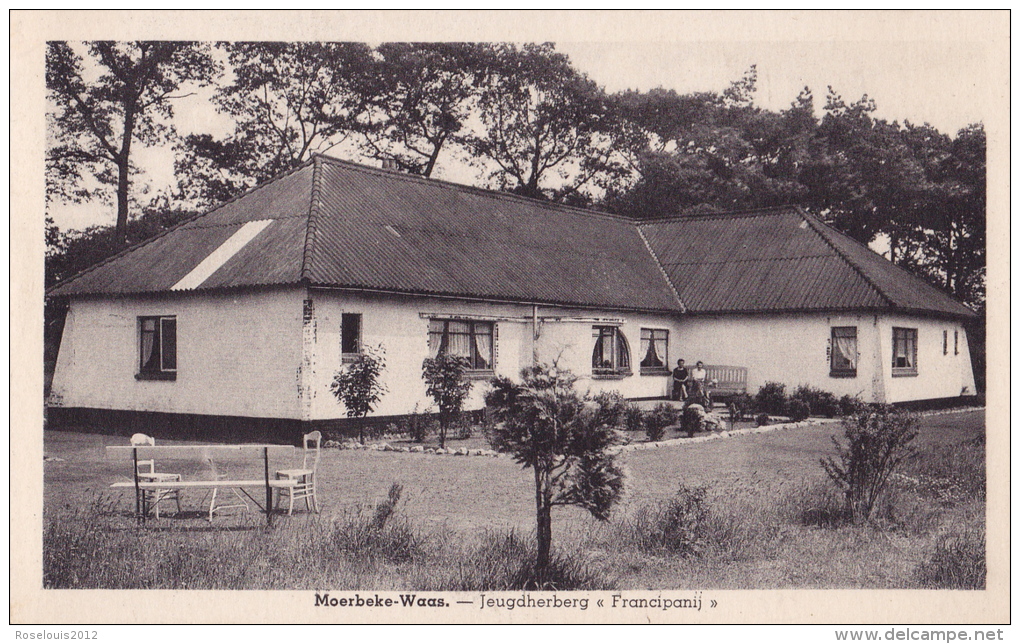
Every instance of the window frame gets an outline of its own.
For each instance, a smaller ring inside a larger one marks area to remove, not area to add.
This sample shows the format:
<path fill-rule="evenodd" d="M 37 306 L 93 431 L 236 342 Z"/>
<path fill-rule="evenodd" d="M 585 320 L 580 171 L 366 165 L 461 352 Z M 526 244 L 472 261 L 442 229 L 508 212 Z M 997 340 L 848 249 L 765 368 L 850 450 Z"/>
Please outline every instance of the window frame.
<path fill-rule="evenodd" d="M 592 376 L 596 379 L 618 379 L 633 375 L 632 368 L 632 362 L 629 343 L 619 326 L 601 325 L 592 326 L 592 336 L 595 340 L 592 351 Z M 602 338 L 607 335 L 611 335 L 613 339 L 611 353 L 610 367 L 596 367 L 595 362 L 595 353 Z M 622 355 L 626 365 L 618 364 Z"/>
<path fill-rule="evenodd" d="M 138 316 L 137 320 L 138 346 L 138 354 L 137 371 L 134 377 L 138 380 L 176 380 L 178 368 L 177 341 L 177 315 L 157 315 L 155 316 Z M 145 348 L 145 341 L 148 334 L 152 334 L 152 348 L 150 352 L 154 351 L 158 354 L 155 367 L 148 364 L 152 356 L 146 361 Z M 155 322 L 154 329 L 150 331 L 145 330 L 146 322 Z M 172 324 L 172 334 L 167 332 L 168 324 Z M 172 354 L 172 359 L 167 359 L 168 354 Z"/>
<path fill-rule="evenodd" d="M 918 375 L 917 355 L 918 349 L 918 328 L 896 327 L 892 327 L 892 377 L 914 377 Z M 910 351 L 910 366 L 897 366 L 897 359 L 900 352 L 899 349 L 901 343 L 906 343 L 904 354 L 905 352 Z"/>
<path fill-rule="evenodd" d="M 640 330 L 640 343 L 639 352 L 642 357 L 639 363 L 639 371 L 641 375 L 669 375 L 669 329 L 642 327 Z M 662 364 L 659 366 L 646 366 L 643 364 L 648 356 L 650 345 L 657 340 L 664 343 L 664 348 L 663 355 L 658 356 Z M 656 337 L 657 334 L 661 334 L 665 337 Z M 649 337 L 645 338 L 646 332 Z"/>
<path fill-rule="evenodd" d="M 466 334 L 469 338 L 472 355 L 469 359 L 473 365 L 467 369 L 467 374 L 475 376 L 486 376 L 495 374 L 496 346 L 496 324 L 492 321 L 458 318 L 429 318 L 427 341 L 430 357 L 436 357 L 449 346 L 450 328 L 451 323 L 468 324 L 468 330 Z M 477 367 L 482 358 L 478 348 L 477 337 L 486 335 L 489 339 L 488 367 Z M 432 324 L 443 322 L 443 328 L 438 346 L 434 355 L 432 351 L 432 337 L 435 333 L 432 329 Z M 478 333 L 478 327 L 488 325 L 488 333 Z"/>
<path fill-rule="evenodd" d="M 859 358 L 858 341 L 859 339 L 857 326 L 832 326 L 830 329 L 830 350 L 829 361 L 830 371 L 829 376 L 833 378 L 856 378 Z M 839 368 L 834 363 L 836 356 L 836 337 L 852 337 L 848 335 L 844 336 L 838 336 L 837 332 L 846 332 L 851 329 L 853 332 L 854 349 L 853 364 L 852 368 Z"/>
<path fill-rule="evenodd" d="M 363 352 L 363 328 L 363 313 L 353 313 L 343 312 L 341 315 L 341 336 L 340 340 L 341 350 L 341 359 L 342 363 L 346 364 L 355 362 Z M 357 349 L 355 352 L 344 351 L 346 338 L 345 328 L 346 330 L 345 319 L 351 317 L 356 318 L 358 327 L 357 337 L 356 341 Z"/>

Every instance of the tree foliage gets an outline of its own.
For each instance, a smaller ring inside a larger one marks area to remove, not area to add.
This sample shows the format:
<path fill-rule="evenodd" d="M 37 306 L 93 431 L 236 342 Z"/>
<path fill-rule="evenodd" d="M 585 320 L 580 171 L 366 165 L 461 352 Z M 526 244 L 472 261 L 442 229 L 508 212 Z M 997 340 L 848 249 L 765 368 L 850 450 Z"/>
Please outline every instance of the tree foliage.
<path fill-rule="evenodd" d="M 220 45 L 226 51 L 234 79 L 218 91 L 215 99 L 219 109 L 233 118 L 236 130 L 225 141 L 203 134 L 189 136 L 184 143 L 177 167 L 179 173 L 189 175 L 190 182 L 181 187 L 192 197 L 213 201 L 231 196 L 301 164 L 314 152 L 325 152 L 347 140 L 356 129 L 358 120 L 368 106 L 366 84 L 372 61 L 370 47 L 360 43 L 299 42 L 237 42 Z"/>
<path fill-rule="evenodd" d="M 604 187 L 624 175 L 626 168 L 613 152 L 612 140 L 618 131 L 603 90 L 571 65 L 567 56 L 557 52 L 551 43 L 517 45 L 502 43 L 493 46 L 479 94 L 477 115 L 481 124 L 480 130 L 466 135 L 463 141 L 474 158 L 492 163 L 496 168 L 489 177 L 502 189 L 531 197 L 564 200 L 577 196 L 582 189 Z"/>
<path fill-rule="evenodd" d="M 448 428 L 460 415 L 464 402 L 471 390 L 473 383 L 466 379 L 466 373 L 471 363 L 466 357 L 442 353 L 434 358 L 426 358 L 423 362 L 423 378 L 427 386 L 426 392 L 437 405 L 440 427 L 440 447 L 444 448 Z"/>
<path fill-rule="evenodd" d="M 166 142 L 173 131 L 171 100 L 187 86 L 207 84 L 219 70 L 204 44 L 183 42 L 125 42 L 93 41 L 74 46 L 66 42 L 55 41 L 47 43 L 46 62 L 46 84 L 52 108 L 48 114 L 49 138 L 46 154 L 47 198 L 76 202 L 105 196 L 109 186 L 115 186 L 117 214 L 114 242 L 121 246 L 127 244 L 133 144 L 153 145 Z"/>
<path fill-rule="evenodd" d="M 388 390 L 381 380 L 381 375 L 385 367 L 385 349 L 380 345 L 376 347 L 365 347 L 352 363 L 346 365 L 335 373 L 330 389 L 339 402 L 345 406 L 348 418 L 363 418 L 373 411 L 378 402 Z M 359 440 L 364 445 L 364 426 L 362 422 L 359 426 Z"/>
<path fill-rule="evenodd" d="M 519 464 L 532 470 L 534 476 L 538 548 L 536 571 L 540 577 L 549 564 L 552 544 L 552 507 L 570 505 L 584 508 L 599 520 L 606 520 L 612 507 L 620 497 L 623 487 L 623 474 L 608 449 L 618 442 L 617 428 L 621 426 L 625 405 L 621 397 L 603 394 L 594 398 L 580 395 L 573 387 L 577 377 L 554 366 L 540 365 L 522 370 L 522 382 L 516 383 L 505 377 L 492 379 L 492 389 L 486 396 L 486 404 L 492 411 L 496 422 L 491 436 L 497 450 L 509 452 Z"/>
<path fill-rule="evenodd" d="M 368 84 L 369 109 L 364 112 L 360 131 L 363 136 L 362 148 L 371 158 L 393 161 L 402 171 L 429 177 L 436 168 L 440 153 L 458 143 L 474 112 L 480 82 L 485 73 L 488 45 L 472 43 L 383 43 L 375 49 L 377 60 L 373 65 Z"/>

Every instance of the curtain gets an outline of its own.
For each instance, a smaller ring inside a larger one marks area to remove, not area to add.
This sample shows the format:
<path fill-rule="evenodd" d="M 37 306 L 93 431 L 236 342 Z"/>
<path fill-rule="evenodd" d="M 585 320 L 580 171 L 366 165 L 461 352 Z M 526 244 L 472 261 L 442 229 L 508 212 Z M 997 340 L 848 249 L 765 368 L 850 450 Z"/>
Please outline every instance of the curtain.
<path fill-rule="evenodd" d="M 478 369 L 492 369 L 492 324 L 476 323 L 474 336 L 475 350 L 477 358 L 475 362 L 474 367 Z"/>
<path fill-rule="evenodd" d="M 592 367 L 595 369 L 611 369 L 612 365 L 609 359 L 612 355 L 612 336 L 607 334 L 607 329 L 599 328 L 598 333 L 593 352 L 592 361 Z"/>
<path fill-rule="evenodd" d="M 428 338 L 429 344 L 430 357 L 436 358 L 443 347 L 444 331 L 445 322 L 439 320 L 430 320 L 429 325 L 429 334 Z"/>
<path fill-rule="evenodd" d="M 838 336 L 834 338 L 833 349 L 833 361 L 832 368 L 839 370 L 852 370 L 856 369 L 856 360 L 857 356 L 856 341 L 856 337 L 840 337 Z"/>
<path fill-rule="evenodd" d="M 617 357 L 615 367 L 619 370 L 628 369 L 630 366 L 629 355 L 629 348 L 626 340 L 622 333 L 617 329 L 611 329 L 614 333 L 616 341 Z"/>
<path fill-rule="evenodd" d="M 659 355 L 656 345 L 658 341 L 651 339 L 647 341 L 647 346 L 644 357 L 641 363 L 641 367 L 663 367 L 663 362 Z"/>
<path fill-rule="evenodd" d="M 470 359 L 472 357 L 471 348 L 471 340 L 470 327 L 469 323 L 456 321 L 448 321 L 448 340 L 449 344 L 447 350 L 450 355 L 466 357 Z"/>
<path fill-rule="evenodd" d="M 156 350 L 156 321 L 152 319 L 147 319 L 142 321 L 141 339 L 142 343 L 141 352 L 141 370 L 159 370 L 158 357 Z"/>

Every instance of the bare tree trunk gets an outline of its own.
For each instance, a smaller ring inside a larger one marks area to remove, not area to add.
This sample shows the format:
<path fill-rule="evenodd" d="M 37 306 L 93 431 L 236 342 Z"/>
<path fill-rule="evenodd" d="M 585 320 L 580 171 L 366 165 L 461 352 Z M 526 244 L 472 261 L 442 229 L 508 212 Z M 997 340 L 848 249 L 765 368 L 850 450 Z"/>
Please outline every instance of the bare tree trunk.
<path fill-rule="evenodd" d="M 552 528 L 551 515 L 551 500 L 548 488 L 547 474 L 539 467 L 535 467 L 536 495 L 537 541 L 538 546 L 535 570 L 540 589 L 545 582 L 551 557 Z"/>
<path fill-rule="evenodd" d="M 124 125 L 121 147 L 116 163 L 118 171 L 117 204 L 117 216 L 115 234 L 117 244 L 127 246 L 127 232 L 130 178 L 130 153 L 135 117 L 135 105 L 132 101 L 125 106 Z"/>

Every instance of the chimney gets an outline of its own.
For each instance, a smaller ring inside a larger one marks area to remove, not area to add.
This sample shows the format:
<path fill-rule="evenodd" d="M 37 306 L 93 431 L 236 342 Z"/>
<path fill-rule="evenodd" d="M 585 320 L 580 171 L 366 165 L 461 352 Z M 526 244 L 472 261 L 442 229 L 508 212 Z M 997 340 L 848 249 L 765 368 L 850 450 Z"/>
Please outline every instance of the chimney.
<path fill-rule="evenodd" d="M 398 164 L 396 160 L 391 158 L 382 159 L 381 168 L 385 170 L 396 171 L 400 170 L 399 169 Z"/>

